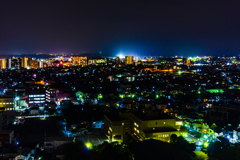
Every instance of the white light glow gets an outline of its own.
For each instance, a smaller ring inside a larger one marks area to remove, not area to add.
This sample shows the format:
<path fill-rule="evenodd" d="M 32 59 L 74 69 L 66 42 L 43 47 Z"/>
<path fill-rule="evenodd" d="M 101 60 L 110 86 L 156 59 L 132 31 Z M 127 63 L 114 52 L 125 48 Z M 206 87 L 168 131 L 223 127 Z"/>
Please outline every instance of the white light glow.
<path fill-rule="evenodd" d="M 124 57 L 124 56 L 125 55 L 121 54 L 116 55 L 121 59 L 125 58 Z"/>

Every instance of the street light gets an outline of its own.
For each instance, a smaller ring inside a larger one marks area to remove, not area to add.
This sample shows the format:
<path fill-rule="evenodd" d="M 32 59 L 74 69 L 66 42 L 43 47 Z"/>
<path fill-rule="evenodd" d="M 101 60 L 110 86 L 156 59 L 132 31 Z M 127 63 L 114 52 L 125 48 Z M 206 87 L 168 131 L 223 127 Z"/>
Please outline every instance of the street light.
<path fill-rule="evenodd" d="M 88 149 L 92 149 L 93 146 L 91 142 L 89 142 L 85 143 L 85 144 Z"/>

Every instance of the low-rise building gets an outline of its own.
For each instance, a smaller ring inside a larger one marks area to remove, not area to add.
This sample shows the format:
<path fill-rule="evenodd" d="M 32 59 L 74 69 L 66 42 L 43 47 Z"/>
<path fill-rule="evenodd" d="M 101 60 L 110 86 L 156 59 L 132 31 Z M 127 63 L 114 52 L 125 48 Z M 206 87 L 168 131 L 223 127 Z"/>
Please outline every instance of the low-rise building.
<path fill-rule="evenodd" d="M 108 137 L 110 142 L 111 141 L 117 140 L 121 140 L 126 139 L 127 135 L 131 135 L 137 139 L 138 140 L 143 140 L 152 138 L 154 139 L 158 139 L 164 141 L 169 141 L 172 134 L 175 134 L 179 136 L 182 133 L 179 131 L 182 124 L 182 120 L 179 120 L 168 115 L 164 113 L 156 112 L 148 112 L 144 113 L 140 112 L 124 113 L 119 112 L 119 114 L 105 114 L 104 117 L 104 130 Z"/>
<path fill-rule="evenodd" d="M 8 144 L 12 144 L 14 136 L 14 131 L 12 130 L 1 130 L 0 133 L 0 145 Z"/>
<path fill-rule="evenodd" d="M 75 137 L 51 137 L 47 138 L 44 142 L 44 149 L 45 149 L 47 153 L 51 153 L 58 147 L 64 144 L 73 142 L 74 138 Z"/>

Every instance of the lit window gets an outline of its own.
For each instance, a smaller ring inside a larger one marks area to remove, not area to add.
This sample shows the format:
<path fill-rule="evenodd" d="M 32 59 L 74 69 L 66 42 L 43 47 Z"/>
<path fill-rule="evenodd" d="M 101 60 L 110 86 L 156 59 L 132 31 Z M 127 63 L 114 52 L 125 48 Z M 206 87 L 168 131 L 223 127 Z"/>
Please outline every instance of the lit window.
<path fill-rule="evenodd" d="M 166 122 L 163 122 L 163 124 L 166 124 Z"/>
<path fill-rule="evenodd" d="M 176 125 L 182 125 L 182 124 L 181 120 L 180 122 L 176 122 Z"/>

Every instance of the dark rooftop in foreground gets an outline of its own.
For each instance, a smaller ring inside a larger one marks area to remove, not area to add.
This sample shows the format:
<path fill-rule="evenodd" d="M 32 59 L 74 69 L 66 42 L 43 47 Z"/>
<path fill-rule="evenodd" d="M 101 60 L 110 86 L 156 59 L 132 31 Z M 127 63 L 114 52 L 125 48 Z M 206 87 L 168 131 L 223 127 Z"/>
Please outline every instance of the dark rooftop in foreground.
<path fill-rule="evenodd" d="M 182 150 L 178 149 L 173 145 L 169 143 L 164 142 L 157 140 L 156 140 L 150 139 L 152 140 L 147 140 L 138 142 L 134 144 L 133 148 L 134 158 L 136 160 L 154 160 L 158 159 L 165 160 L 193 160 L 193 158 L 186 152 Z"/>
<path fill-rule="evenodd" d="M 112 121 L 120 121 L 124 119 L 120 117 L 119 113 L 114 113 L 116 112 L 112 113 L 106 113 L 105 115 Z"/>

